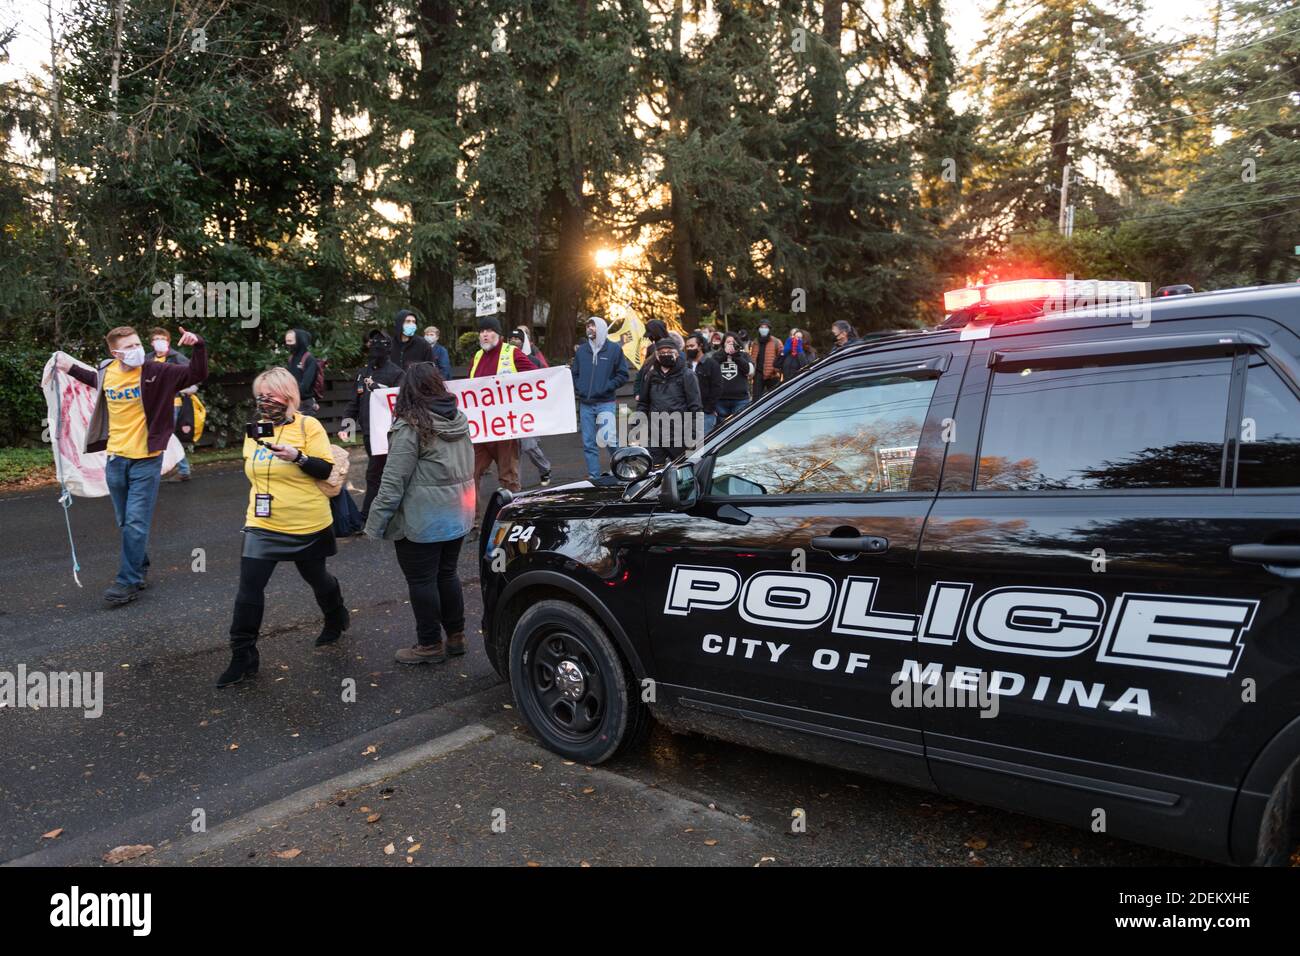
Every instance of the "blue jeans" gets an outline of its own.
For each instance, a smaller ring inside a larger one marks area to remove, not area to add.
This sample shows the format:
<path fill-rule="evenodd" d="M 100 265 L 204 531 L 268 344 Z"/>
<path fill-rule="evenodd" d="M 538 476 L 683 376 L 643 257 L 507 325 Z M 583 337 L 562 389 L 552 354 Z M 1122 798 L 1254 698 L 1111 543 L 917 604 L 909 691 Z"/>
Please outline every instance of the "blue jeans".
<path fill-rule="evenodd" d="M 116 522 L 122 533 L 120 566 L 116 581 L 120 586 L 131 587 L 141 584 L 149 564 L 147 550 L 149 533 L 161 477 L 162 455 L 141 459 L 132 459 L 114 455 L 109 457 L 106 467 L 106 478 L 114 509 Z"/>
<path fill-rule="evenodd" d="M 177 467 L 179 475 L 186 476 L 190 475 L 190 465 L 185 453 L 185 440 L 179 432 L 176 436 L 182 447 L 182 457 Z M 174 427 L 177 422 L 181 408 L 178 406 L 174 408 Z"/>
<path fill-rule="evenodd" d="M 733 417 L 740 412 L 750 404 L 750 398 L 744 398 L 733 400 L 718 400 L 716 407 L 716 423 L 721 424 Z"/>
<path fill-rule="evenodd" d="M 597 440 L 599 434 L 605 439 L 610 455 L 617 449 L 617 428 L 618 416 L 616 402 L 590 403 L 580 402 L 580 424 L 583 442 L 584 454 L 589 478 L 598 478 L 601 474 L 599 448 Z"/>
<path fill-rule="evenodd" d="M 703 432 L 700 438 L 707 437 L 714 429 L 718 420 L 718 414 L 703 412 Z"/>

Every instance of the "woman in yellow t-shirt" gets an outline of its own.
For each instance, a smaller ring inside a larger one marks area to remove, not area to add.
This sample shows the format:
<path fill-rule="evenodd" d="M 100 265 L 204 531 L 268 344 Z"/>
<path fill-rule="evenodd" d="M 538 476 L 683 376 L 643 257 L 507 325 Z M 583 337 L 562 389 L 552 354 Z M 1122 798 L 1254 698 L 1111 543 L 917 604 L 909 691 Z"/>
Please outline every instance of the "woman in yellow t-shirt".
<path fill-rule="evenodd" d="M 286 369 L 276 367 L 259 374 L 253 383 L 258 423 L 270 423 L 273 432 L 269 438 L 244 438 L 244 469 L 250 483 L 238 590 L 231 627 L 232 662 L 216 683 L 219 688 L 234 684 L 258 672 L 259 658 L 256 643 L 264 609 L 264 590 L 279 561 L 293 561 L 300 575 L 309 584 L 324 615 L 324 626 L 316 641 L 317 646 L 335 642 L 351 623 L 338 580 L 326 570 L 326 559 L 337 552 L 329 500 L 315 482 L 329 477 L 333 467 L 329 437 L 317 419 L 300 413 L 297 379 Z"/>

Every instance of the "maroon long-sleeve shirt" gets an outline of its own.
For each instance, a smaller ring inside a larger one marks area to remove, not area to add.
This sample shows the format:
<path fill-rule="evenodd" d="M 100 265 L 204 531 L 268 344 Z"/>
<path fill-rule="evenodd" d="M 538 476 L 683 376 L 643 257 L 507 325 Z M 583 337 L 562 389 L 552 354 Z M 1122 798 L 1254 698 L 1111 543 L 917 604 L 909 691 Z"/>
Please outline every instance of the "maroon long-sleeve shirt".
<path fill-rule="evenodd" d="M 149 361 L 142 366 L 141 397 L 148 432 L 147 449 L 151 454 L 165 450 L 174 429 L 174 398 L 180 390 L 205 381 L 208 371 L 205 341 L 200 338 L 195 345 L 188 365 Z M 87 430 L 85 452 L 90 453 L 106 450 L 109 434 L 109 416 L 104 389 L 104 371 L 114 360 L 107 360 L 94 371 L 73 364 L 68 373 L 87 386 L 97 389 L 96 405 Z"/>

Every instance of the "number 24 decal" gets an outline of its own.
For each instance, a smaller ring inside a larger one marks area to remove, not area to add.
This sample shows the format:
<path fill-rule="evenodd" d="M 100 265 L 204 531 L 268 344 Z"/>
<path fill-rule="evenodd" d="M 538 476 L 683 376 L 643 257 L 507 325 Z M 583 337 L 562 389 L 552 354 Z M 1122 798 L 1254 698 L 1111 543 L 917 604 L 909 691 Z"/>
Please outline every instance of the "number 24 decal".
<path fill-rule="evenodd" d="M 512 529 L 507 539 L 508 542 L 525 542 L 529 541 L 535 529 L 533 525 L 525 526 L 515 525 Z"/>

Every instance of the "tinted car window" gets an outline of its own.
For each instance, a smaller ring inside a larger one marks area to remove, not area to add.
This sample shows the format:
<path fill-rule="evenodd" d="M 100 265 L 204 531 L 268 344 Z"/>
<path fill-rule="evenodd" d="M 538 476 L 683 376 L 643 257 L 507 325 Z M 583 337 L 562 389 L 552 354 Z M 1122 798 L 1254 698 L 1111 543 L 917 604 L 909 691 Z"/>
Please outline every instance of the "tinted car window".
<path fill-rule="evenodd" d="M 1224 358 L 1165 363 L 1056 366 L 1001 366 L 993 375 L 980 451 L 977 487 L 986 490 L 1036 490 L 1183 488 L 1219 487 L 1220 483 L 1232 359 Z"/>
<path fill-rule="evenodd" d="M 789 405 L 771 413 L 718 451 L 712 472 L 710 494 L 714 496 L 817 493 L 869 493 L 906 491 L 924 421 L 938 379 L 930 377 L 879 376 L 815 387 Z"/>
<path fill-rule="evenodd" d="M 1261 357 L 1252 356 L 1247 374 L 1237 472 L 1237 487 L 1250 488 L 1300 486 L 1300 401 L 1282 379 Z"/>

